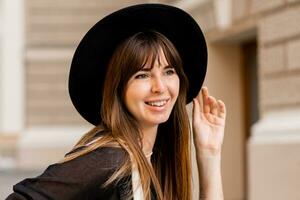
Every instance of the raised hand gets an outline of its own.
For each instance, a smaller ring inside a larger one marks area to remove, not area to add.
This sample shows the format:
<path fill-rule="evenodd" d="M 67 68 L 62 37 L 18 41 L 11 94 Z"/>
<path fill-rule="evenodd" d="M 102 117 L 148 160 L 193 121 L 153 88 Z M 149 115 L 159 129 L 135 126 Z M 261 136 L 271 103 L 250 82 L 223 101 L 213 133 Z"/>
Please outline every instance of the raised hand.
<path fill-rule="evenodd" d="M 223 143 L 225 123 L 226 113 L 226 109 L 225 105 L 221 100 L 217 100 L 213 97 L 209 95 L 207 87 L 202 87 L 197 96 L 193 101 L 193 122 L 192 120 L 193 128 L 193 133 L 195 146 L 197 151 L 205 152 L 209 154 L 216 154 L 221 152 L 222 143 Z"/>

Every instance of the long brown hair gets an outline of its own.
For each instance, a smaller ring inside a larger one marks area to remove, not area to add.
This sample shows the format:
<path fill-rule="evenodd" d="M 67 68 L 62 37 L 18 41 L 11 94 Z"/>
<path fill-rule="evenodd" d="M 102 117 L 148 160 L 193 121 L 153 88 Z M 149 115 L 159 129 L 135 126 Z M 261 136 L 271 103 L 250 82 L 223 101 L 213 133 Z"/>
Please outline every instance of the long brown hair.
<path fill-rule="evenodd" d="M 107 69 L 103 90 L 103 96 L 101 108 L 102 123 L 97 126 L 83 136 L 74 148 L 85 147 L 80 150 L 66 156 L 62 162 L 65 162 L 104 146 L 117 146 L 123 148 L 127 151 L 128 155 L 125 159 L 124 165 L 114 173 L 104 185 L 107 186 L 131 173 L 132 161 L 136 165 L 139 172 L 145 199 L 151 200 L 151 185 L 153 185 L 157 196 L 160 200 L 166 199 L 191 200 L 191 175 L 190 152 L 190 130 L 186 106 L 186 95 L 188 86 L 188 82 L 183 70 L 181 59 L 175 47 L 166 37 L 159 33 L 154 31 L 145 31 L 137 33 L 126 40 L 116 49 L 111 59 Z M 160 48 L 162 49 L 166 57 L 168 64 L 174 67 L 179 78 L 180 82 L 179 95 L 168 120 L 158 126 L 157 137 L 154 146 L 151 161 L 153 170 L 142 151 L 142 135 L 137 122 L 127 109 L 124 102 L 127 82 L 137 72 L 144 67 L 149 58 L 153 64 L 158 57 Z M 106 132 L 100 137 L 94 138 L 98 132 Z"/>

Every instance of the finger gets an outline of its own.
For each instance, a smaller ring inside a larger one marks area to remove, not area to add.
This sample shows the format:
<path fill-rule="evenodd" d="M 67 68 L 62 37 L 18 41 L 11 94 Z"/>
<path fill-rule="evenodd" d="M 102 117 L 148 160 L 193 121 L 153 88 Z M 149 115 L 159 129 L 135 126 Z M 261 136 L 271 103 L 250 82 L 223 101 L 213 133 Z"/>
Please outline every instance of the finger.
<path fill-rule="evenodd" d="M 198 94 L 195 98 L 196 99 L 197 99 L 201 110 L 203 110 L 203 106 L 202 97 L 202 88 L 201 88 Z"/>
<path fill-rule="evenodd" d="M 199 115 L 199 114 L 201 111 L 199 103 L 197 98 L 196 98 L 194 99 L 193 100 L 193 117 L 197 115 Z"/>
<path fill-rule="evenodd" d="M 224 102 L 220 100 L 218 100 L 218 102 L 219 112 L 217 113 L 219 113 L 218 116 L 224 118 L 225 118 L 226 114 L 226 107 Z"/>
<path fill-rule="evenodd" d="M 203 86 L 201 90 L 202 91 L 202 95 L 207 96 L 209 96 L 208 92 L 208 88 L 205 86 Z M 204 99 L 203 98 L 203 100 L 204 100 Z"/>
<path fill-rule="evenodd" d="M 217 102 L 215 98 L 211 96 L 209 96 L 211 103 L 211 113 L 214 115 L 218 115 L 218 106 Z"/>
<path fill-rule="evenodd" d="M 203 108 L 203 112 L 205 113 L 209 113 L 210 111 L 210 102 L 209 98 L 208 91 L 207 87 L 203 87 L 202 90 L 202 94 Z"/>
<path fill-rule="evenodd" d="M 197 100 L 198 100 L 201 111 L 203 112 L 203 105 L 202 92 L 202 88 L 199 92 L 198 97 L 197 95 Z"/>

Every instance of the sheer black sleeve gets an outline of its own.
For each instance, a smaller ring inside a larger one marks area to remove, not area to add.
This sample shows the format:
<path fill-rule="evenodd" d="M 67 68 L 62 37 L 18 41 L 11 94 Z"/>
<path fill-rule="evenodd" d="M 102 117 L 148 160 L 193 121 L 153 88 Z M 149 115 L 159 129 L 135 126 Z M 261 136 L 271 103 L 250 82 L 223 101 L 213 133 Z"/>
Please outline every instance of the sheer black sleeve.
<path fill-rule="evenodd" d="M 104 182 L 122 165 L 126 156 L 126 152 L 120 148 L 105 147 L 96 150 L 67 162 L 60 164 L 54 164 L 49 166 L 41 175 L 34 178 L 28 178 L 20 182 L 13 187 L 14 192 L 5 200 L 53 200 L 66 200 L 87 199 L 91 200 L 96 199 L 118 199 L 118 195 L 117 187 L 112 186 L 105 188 L 101 187 Z"/>

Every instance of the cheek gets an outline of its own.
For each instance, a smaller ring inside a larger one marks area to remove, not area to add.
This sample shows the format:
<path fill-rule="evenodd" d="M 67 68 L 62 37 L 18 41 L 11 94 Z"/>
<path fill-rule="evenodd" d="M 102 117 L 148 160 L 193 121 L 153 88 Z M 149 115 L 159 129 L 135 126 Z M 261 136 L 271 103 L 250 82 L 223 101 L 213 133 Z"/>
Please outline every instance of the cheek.
<path fill-rule="evenodd" d="M 126 90 L 125 97 L 125 104 L 127 108 L 127 109 L 131 110 L 131 106 L 135 98 L 135 94 L 133 89 L 130 87 L 129 86 Z"/>
<path fill-rule="evenodd" d="M 178 76 L 176 76 L 172 81 L 172 83 L 170 87 L 170 89 L 174 97 L 176 97 L 177 100 L 177 98 L 179 93 L 180 87 L 180 81 Z"/>
<path fill-rule="evenodd" d="M 145 96 L 147 89 L 147 87 L 146 86 L 141 84 L 136 84 L 132 83 L 127 86 L 125 94 L 125 104 L 128 110 L 131 112 L 136 109 L 137 106 L 141 104 L 138 103 L 142 102 Z"/>
<path fill-rule="evenodd" d="M 147 87 L 143 86 L 145 85 L 137 84 L 132 84 L 128 86 L 125 94 L 125 99 L 127 99 L 128 101 L 141 100 L 139 99 L 143 98 L 143 94 L 144 94 L 146 90 L 147 92 Z"/>
<path fill-rule="evenodd" d="M 132 114 L 134 114 L 134 110 L 135 110 L 134 106 L 135 104 L 132 92 L 132 89 L 131 91 L 129 87 L 129 91 L 127 88 L 125 95 L 125 100 L 124 98 L 126 109 Z"/>

